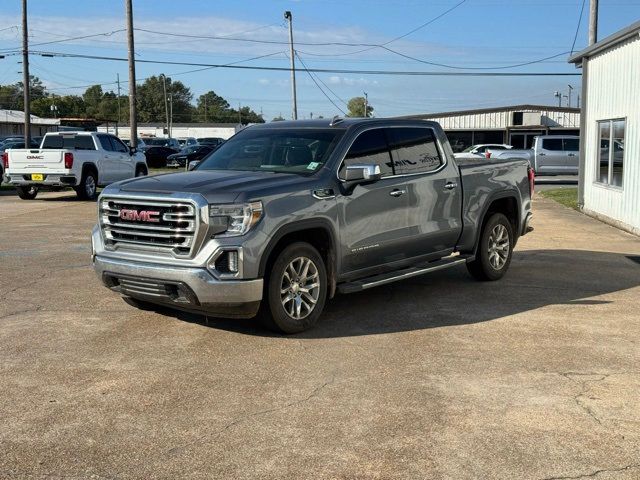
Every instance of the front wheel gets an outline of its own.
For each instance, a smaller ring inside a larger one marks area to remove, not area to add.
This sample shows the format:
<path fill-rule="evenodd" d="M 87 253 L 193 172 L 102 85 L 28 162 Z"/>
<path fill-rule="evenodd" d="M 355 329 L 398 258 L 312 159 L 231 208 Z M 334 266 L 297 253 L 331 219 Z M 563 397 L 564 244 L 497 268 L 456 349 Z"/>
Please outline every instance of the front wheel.
<path fill-rule="evenodd" d="M 308 243 L 298 242 L 288 246 L 279 254 L 271 270 L 266 286 L 265 299 L 260 316 L 263 323 L 269 329 L 286 333 L 298 333 L 313 327 L 317 322 L 323 310 L 327 296 L 327 277 L 324 262 L 318 251 Z"/>
<path fill-rule="evenodd" d="M 26 200 L 30 200 L 35 199 L 40 189 L 36 186 L 17 186 L 17 192 L 20 199 Z"/>
<path fill-rule="evenodd" d="M 507 270 L 510 264 L 512 256 L 514 239 L 512 226 L 506 216 L 500 213 L 495 213 L 488 220 L 485 225 L 481 234 L 475 260 L 467 264 L 468 270 L 474 278 L 484 281 L 494 281 L 503 277 Z"/>

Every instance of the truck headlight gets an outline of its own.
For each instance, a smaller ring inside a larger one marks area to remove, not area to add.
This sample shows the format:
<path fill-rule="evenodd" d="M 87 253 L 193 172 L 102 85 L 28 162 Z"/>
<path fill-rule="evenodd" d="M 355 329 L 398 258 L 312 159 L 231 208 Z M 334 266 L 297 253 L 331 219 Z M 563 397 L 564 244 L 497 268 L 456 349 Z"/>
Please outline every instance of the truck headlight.
<path fill-rule="evenodd" d="M 258 201 L 245 204 L 215 205 L 209 205 L 209 210 L 210 224 L 214 231 L 221 236 L 240 236 L 246 234 L 252 227 L 258 223 L 262 216 L 263 212 L 262 202 Z"/>

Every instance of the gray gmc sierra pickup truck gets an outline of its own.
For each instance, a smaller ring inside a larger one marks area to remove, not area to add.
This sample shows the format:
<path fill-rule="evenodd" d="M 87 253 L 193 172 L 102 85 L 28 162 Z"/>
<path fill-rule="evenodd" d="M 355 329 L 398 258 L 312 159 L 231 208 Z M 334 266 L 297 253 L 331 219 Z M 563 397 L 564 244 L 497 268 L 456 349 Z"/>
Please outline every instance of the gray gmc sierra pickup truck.
<path fill-rule="evenodd" d="M 335 118 L 331 120 L 280 122 L 253 126 L 242 130 L 190 171 L 121 181 L 106 188 L 98 200 L 99 222 L 92 232 L 92 261 L 103 283 L 135 305 L 159 304 L 220 317 L 260 317 L 267 327 L 287 333 L 300 332 L 315 325 L 327 301 L 337 293 L 355 292 L 461 264 L 479 280 L 496 280 L 506 274 L 517 239 L 530 229 L 533 173 L 525 159 L 457 163 L 442 128 L 436 123 L 417 120 Z"/>

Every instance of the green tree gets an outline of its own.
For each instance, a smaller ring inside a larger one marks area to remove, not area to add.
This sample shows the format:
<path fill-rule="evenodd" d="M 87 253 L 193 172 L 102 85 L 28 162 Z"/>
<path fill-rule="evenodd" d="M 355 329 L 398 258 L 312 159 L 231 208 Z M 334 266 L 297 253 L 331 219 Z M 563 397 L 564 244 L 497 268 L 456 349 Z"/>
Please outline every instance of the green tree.
<path fill-rule="evenodd" d="M 194 121 L 199 122 L 225 122 L 231 114 L 230 103 L 222 97 L 218 95 L 213 91 L 209 91 L 204 94 L 199 96 L 197 100 L 194 116 Z"/>
<path fill-rule="evenodd" d="M 365 115 L 365 97 L 354 97 L 349 100 L 347 105 L 348 109 L 347 117 L 370 117 L 374 109 L 369 103 L 367 106 L 367 115 Z"/>
<path fill-rule="evenodd" d="M 166 121 L 164 89 L 163 80 L 162 76 L 153 76 L 146 79 L 144 83 L 138 87 L 138 120 L 141 122 L 154 122 L 163 123 Z M 166 77 L 167 98 L 171 98 L 172 108 L 173 113 L 172 117 L 174 122 L 180 122 L 189 121 L 192 117 L 194 109 L 190 102 L 193 96 L 189 88 L 179 81 L 173 81 L 168 77 Z"/>

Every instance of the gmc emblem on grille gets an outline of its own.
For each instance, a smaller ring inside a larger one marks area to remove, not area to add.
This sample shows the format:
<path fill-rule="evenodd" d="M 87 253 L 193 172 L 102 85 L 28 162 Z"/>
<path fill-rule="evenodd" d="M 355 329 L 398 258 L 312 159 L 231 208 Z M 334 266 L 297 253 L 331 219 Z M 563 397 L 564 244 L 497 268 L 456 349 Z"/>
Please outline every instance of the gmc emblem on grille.
<path fill-rule="evenodd" d="M 159 216 L 161 212 L 157 211 L 141 211 L 130 209 L 121 209 L 119 215 L 122 220 L 133 221 L 137 221 L 157 223 L 160 222 Z"/>

